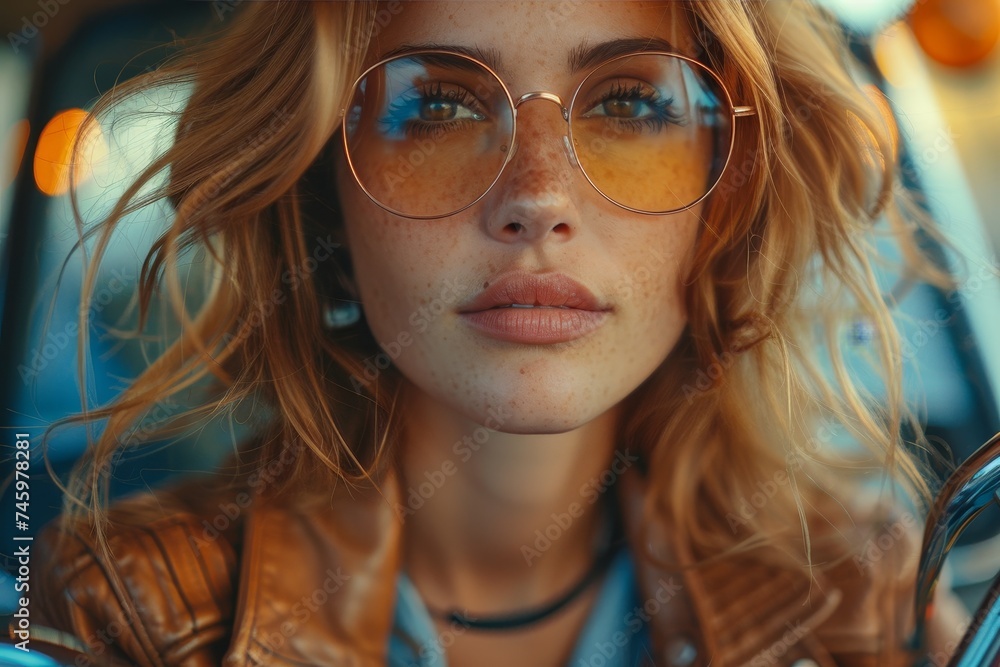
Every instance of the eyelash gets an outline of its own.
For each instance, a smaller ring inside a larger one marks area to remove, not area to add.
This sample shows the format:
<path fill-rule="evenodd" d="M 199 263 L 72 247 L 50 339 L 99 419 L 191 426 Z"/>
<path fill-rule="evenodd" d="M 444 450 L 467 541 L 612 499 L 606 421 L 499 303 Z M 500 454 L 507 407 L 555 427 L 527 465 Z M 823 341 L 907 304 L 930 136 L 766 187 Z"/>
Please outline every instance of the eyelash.
<path fill-rule="evenodd" d="M 467 126 L 470 120 L 464 119 L 442 122 L 428 122 L 417 119 L 407 119 L 398 125 L 393 124 L 393 118 L 401 114 L 405 115 L 413 103 L 424 104 L 430 101 L 443 101 L 455 103 L 468 109 L 474 113 L 482 113 L 479 101 L 466 90 L 459 88 L 445 92 L 439 81 L 432 84 L 424 84 L 417 89 L 417 94 L 401 98 L 390 104 L 387 117 L 381 121 L 394 129 L 401 129 L 409 136 L 414 136 L 422 138 L 429 136 L 432 131 L 447 131 Z"/>
<path fill-rule="evenodd" d="M 617 83 L 594 103 L 590 105 L 591 109 L 614 99 L 622 99 L 646 102 L 656 113 L 653 117 L 640 119 L 614 119 L 619 123 L 633 131 L 638 132 L 644 129 L 653 129 L 659 131 L 667 124 L 683 125 L 684 115 L 673 109 L 674 97 L 662 99 L 656 93 L 638 83 L 627 87 L 621 83 Z"/>

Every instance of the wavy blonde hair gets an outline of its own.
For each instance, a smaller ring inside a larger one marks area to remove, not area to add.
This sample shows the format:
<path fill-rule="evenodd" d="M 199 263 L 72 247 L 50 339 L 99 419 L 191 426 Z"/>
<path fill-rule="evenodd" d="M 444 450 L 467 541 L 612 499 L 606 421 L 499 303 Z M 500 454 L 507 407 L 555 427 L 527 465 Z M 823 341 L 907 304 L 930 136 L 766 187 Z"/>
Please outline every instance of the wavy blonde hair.
<path fill-rule="evenodd" d="M 629 397 L 622 442 L 643 452 L 651 485 L 646 509 L 679 527 L 700 560 L 767 545 L 785 566 L 806 569 L 838 561 L 818 554 L 809 528 L 827 498 L 846 499 L 855 487 L 842 470 L 878 475 L 921 507 L 929 496 L 928 475 L 920 461 L 921 431 L 902 401 L 900 341 L 871 264 L 873 225 L 883 218 L 914 269 L 937 281 L 944 278 L 920 259 L 913 216 L 897 184 L 895 126 L 879 104 L 851 75 L 851 60 L 834 21 L 804 0 L 678 1 L 671 7 L 692 28 L 698 57 L 720 74 L 737 103 L 753 104 L 759 113 L 739 124 L 730 168 L 708 201 L 685 296 L 690 325 L 665 365 Z M 319 233 L 343 241 L 329 158 L 345 98 L 378 27 L 376 2 L 249 2 L 226 33 L 162 68 L 119 87 L 96 104 L 91 123 L 119 102 L 155 84 L 194 84 L 171 147 L 144 171 L 93 233 L 97 242 L 83 282 L 85 304 L 95 284 L 98 264 L 122 216 L 166 196 L 177 212 L 142 264 L 137 298 L 141 331 L 158 290 L 181 327 L 177 338 L 112 402 L 65 420 L 107 423 L 72 474 L 66 510 L 92 519 L 102 545 L 109 463 L 121 448 L 136 448 L 181 426 L 254 400 L 272 408 L 248 458 L 261 466 L 294 442 L 307 448 L 288 468 L 283 480 L 361 480 L 387 461 L 398 433 L 400 375 L 392 367 L 361 387 L 365 361 L 381 350 L 365 325 L 349 334 L 326 332 L 320 323 L 323 300 L 352 289 L 346 253 L 306 273 L 309 240 Z M 883 373 L 885 397 L 877 402 L 852 380 L 842 347 L 844 324 L 861 320 L 873 325 L 873 365 Z M 208 251 L 211 285 L 197 309 L 186 306 L 177 257 L 195 246 Z M 143 425 L 154 406 L 206 381 L 213 389 L 201 404 L 156 426 Z M 778 471 L 787 471 L 789 481 L 764 508 L 733 523 L 734 510 Z M 822 419 L 868 454 L 849 458 L 815 436 Z M 152 195 L 138 196 L 145 183 L 169 166 L 169 181 Z M 902 426 L 916 434 L 916 448 L 903 445 Z M 282 279 L 291 271 L 302 279 L 290 290 Z M 822 350 L 829 358 L 832 380 L 820 362 Z"/>

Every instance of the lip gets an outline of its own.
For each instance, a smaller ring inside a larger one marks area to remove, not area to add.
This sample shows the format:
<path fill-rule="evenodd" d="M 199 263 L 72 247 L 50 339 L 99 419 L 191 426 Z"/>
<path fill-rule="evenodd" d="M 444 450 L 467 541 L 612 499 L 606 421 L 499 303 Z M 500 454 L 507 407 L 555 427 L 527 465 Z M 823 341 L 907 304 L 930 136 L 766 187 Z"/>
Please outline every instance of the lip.
<path fill-rule="evenodd" d="M 556 273 L 538 274 L 515 272 L 500 277 L 474 299 L 458 311 L 464 321 L 487 336 L 503 341 L 533 344 L 546 344 L 570 341 L 586 335 L 602 325 L 612 309 L 599 301 L 585 286 L 563 274 Z"/>

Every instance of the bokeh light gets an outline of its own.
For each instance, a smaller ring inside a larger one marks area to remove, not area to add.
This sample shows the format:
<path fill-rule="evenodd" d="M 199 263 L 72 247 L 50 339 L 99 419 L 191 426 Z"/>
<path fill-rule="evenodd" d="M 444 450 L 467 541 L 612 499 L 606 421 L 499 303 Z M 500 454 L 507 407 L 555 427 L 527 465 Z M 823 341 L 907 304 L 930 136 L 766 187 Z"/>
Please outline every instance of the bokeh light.
<path fill-rule="evenodd" d="M 955 67 L 969 67 L 981 63 L 992 53 L 1000 39 L 1000 4 L 994 0 L 923 0 L 915 5 L 909 19 L 914 34 L 922 49 L 932 58 L 942 64 Z"/>
<path fill-rule="evenodd" d="M 51 196 L 64 194 L 69 190 L 70 166 L 74 161 L 71 153 L 82 124 L 89 114 L 81 109 L 69 109 L 57 113 L 42 130 L 34 156 L 34 173 L 36 184 L 42 192 Z M 80 143 L 80 152 L 75 161 L 73 178 L 75 186 L 79 186 L 91 175 L 93 164 L 107 156 L 108 148 L 98 123 L 91 123 Z"/>

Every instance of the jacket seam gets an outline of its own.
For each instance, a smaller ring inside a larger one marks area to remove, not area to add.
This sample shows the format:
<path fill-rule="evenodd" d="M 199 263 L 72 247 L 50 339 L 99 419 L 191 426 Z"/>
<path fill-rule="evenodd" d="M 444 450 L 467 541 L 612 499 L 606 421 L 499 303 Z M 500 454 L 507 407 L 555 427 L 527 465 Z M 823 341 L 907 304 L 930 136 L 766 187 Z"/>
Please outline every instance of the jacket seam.
<path fill-rule="evenodd" d="M 200 631 L 196 614 L 185 592 L 183 585 L 176 571 L 175 566 L 158 534 L 148 528 L 141 529 L 148 534 L 157 548 L 180 598 L 186 609 L 190 617 L 192 630 L 196 633 Z"/>
<path fill-rule="evenodd" d="M 192 535 L 187 526 L 183 526 L 183 530 L 197 562 L 208 590 L 213 599 L 220 610 L 226 608 L 227 603 L 221 596 L 215 584 L 216 580 L 211 576 L 209 567 L 196 536 Z M 224 551 L 224 547 L 219 547 L 220 551 Z M 225 555 L 221 554 L 221 555 L 225 561 Z"/>
<path fill-rule="evenodd" d="M 110 569 L 93 548 L 91 544 L 80 535 L 77 531 L 73 531 L 73 535 L 81 544 L 90 557 L 92 561 L 99 569 L 116 597 L 116 601 L 123 612 L 127 611 L 127 604 L 123 602 L 123 598 L 135 599 L 130 596 L 124 596 L 115 578 L 109 575 Z M 138 608 L 131 621 L 131 625 L 138 644 L 142 650 L 148 663 L 160 667 L 165 667 L 158 657 L 152 639 L 138 614 Z M 82 575 L 84 570 L 80 570 L 74 575 L 74 579 Z M 125 585 L 124 579 L 120 582 Z M 79 606 L 74 599 L 74 604 Z"/>
<path fill-rule="evenodd" d="M 237 601 L 232 620 L 232 639 L 225 660 L 235 665 L 242 652 L 244 659 L 244 665 L 248 664 L 245 659 L 253 659 L 250 650 L 251 641 L 256 641 L 250 634 L 256 631 L 257 596 L 257 586 L 247 580 L 250 572 L 255 569 L 251 565 L 255 564 L 259 557 L 260 541 L 257 528 L 256 513 L 251 512 L 245 520 L 244 528 L 245 534 L 243 543 L 244 547 L 240 558 L 238 583 Z"/>

